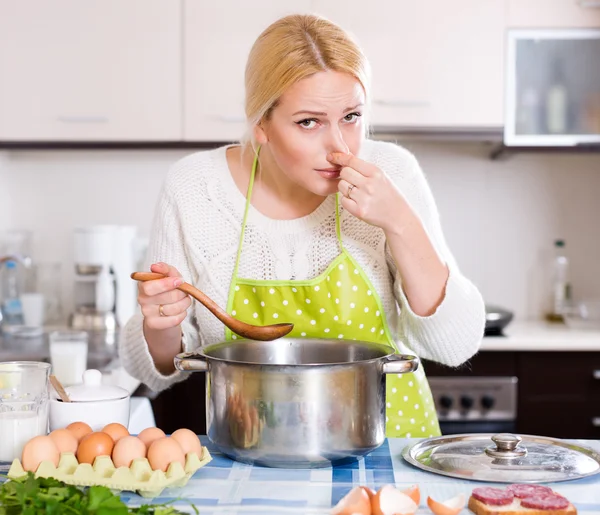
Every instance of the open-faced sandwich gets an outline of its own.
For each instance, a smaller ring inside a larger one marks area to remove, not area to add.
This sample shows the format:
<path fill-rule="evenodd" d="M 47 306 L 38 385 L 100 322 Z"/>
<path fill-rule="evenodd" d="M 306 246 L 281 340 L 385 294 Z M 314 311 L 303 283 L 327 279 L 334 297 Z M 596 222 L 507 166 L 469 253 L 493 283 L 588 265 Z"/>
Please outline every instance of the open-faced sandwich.
<path fill-rule="evenodd" d="M 546 486 L 526 484 L 514 484 L 505 488 L 483 487 L 475 488 L 470 496 L 468 506 L 471 511 L 477 515 L 577 515 L 577 510 L 567 499 Z"/>

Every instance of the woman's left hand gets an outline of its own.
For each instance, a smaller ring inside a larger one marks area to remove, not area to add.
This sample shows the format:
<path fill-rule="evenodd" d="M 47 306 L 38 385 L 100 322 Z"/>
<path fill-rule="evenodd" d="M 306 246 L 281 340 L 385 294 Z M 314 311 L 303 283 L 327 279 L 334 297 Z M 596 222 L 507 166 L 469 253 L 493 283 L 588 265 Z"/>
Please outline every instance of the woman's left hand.
<path fill-rule="evenodd" d="M 398 226 L 399 219 L 407 208 L 407 204 L 401 193 L 389 178 L 375 165 L 364 161 L 353 155 L 335 152 L 328 155 L 327 160 L 334 164 L 342 166 L 338 188 L 342 195 L 341 202 L 343 207 L 353 215 L 362 220 L 386 231 Z"/>

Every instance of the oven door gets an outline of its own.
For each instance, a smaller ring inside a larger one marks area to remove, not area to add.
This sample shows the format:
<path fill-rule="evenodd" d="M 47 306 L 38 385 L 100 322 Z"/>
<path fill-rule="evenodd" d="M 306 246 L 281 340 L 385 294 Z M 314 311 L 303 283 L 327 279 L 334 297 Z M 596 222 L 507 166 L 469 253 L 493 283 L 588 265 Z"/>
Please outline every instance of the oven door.
<path fill-rule="evenodd" d="M 516 433 L 516 421 L 502 421 L 499 420 L 495 421 L 440 421 L 440 428 L 443 436 L 444 435 L 478 433 Z"/>

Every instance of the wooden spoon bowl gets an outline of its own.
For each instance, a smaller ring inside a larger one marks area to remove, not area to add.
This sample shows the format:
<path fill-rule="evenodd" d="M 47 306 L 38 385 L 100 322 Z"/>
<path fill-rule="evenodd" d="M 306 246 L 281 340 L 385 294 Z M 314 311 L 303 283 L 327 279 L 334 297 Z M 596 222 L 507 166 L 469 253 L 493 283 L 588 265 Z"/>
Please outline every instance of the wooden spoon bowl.
<path fill-rule="evenodd" d="M 221 308 L 211 299 L 198 289 L 189 283 L 183 282 L 177 289 L 191 296 L 201 303 L 216 317 L 227 327 L 233 332 L 244 338 L 263 341 L 270 341 L 287 335 L 293 328 L 293 324 L 289 323 L 284 323 L 262 326 L 257 326 L 243 322 L 233 317 Z M 131 274 L 131 278 L 137 281 L 147 281 L 165 278 L 165 275 L 151 272 L 135 272 Z"/>

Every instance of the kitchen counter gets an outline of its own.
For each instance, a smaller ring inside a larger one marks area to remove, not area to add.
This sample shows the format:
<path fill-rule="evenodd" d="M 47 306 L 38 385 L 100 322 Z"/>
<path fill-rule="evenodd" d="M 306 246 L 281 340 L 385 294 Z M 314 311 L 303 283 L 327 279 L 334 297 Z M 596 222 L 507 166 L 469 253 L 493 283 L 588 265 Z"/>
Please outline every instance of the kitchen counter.
<path fill-rule="evenodd" d="M 426 505 L 427 495 L 442 501 L 463 492 L 467 497 L 476 486 L 495 486 L 504 487 L 508 485 L 461 480 L 425 472 L 406 463 L 401 456 L 402 448 L 418 440 L 414 439 L 387 439 L 381 447 L 357 462 L 339 467 L 312 470 L 274 469 L 241 464 L 230 460 L 213 449 L 206 437 L 202 437 L 203 444 L 207 445 L 213 457 L 212 461 L 198 471 L 183 488 L 165 490 L 161 496 L 151 501 L 157 503 L 172 501 L 179 509 L 191 512 L 189 502 L 193 503 L 203 515 L 262 515 L 266 513 L 288 514 L 328 514 L 331 508 L 354 486 L 365 485 L 375 489 L 391 483 L 402 489 L 418 483 L 421 491 L 421 504 L 416 514 L 432 514 Z M 576 507 L 580 515 L 600 514 L 600 473 L 587 478 L 559 483 L 548 483 L 554 490 L 568 498 Z M 123 494 L 122 499 L 133 507 L 150 501 L 135 495 Z M 577 440 L 579 444 L 589 446 L 600 452 L 600 440 Z M 465 508 L 460 515 L 471 513 Z"/>
<path fill-rule="evenodd" d="M 484 337 L 481 347 L 481 351 L 600 351 L 600 330 L 587 330 L 571 329 L 563 324 L 551 323 L 540 321 L 517 321 L 510 324 L 504 331 L 505 336 L 496 336 Z"/>

